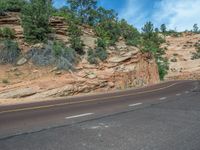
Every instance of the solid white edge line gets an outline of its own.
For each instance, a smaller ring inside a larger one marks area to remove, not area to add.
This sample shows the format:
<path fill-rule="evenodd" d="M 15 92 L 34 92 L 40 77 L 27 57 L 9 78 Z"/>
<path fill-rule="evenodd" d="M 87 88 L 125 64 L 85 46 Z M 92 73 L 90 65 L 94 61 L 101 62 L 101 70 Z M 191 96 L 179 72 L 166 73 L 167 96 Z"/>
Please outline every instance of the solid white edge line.
<path fill-rule="evenodd" d="M 73 116 L 66 117 L 66 119 L 71 119 L 76 118 L 83 117 L 95 114 L 93 113 L 84 113 L 86 114 L 82 114 Z"/>
<path fill-rule="evenodd" d="M 142 103 L 136 103 L 134 104 L 130 104 L 129 107 L 134 107 L 135 106 L 142 105 Z"/>

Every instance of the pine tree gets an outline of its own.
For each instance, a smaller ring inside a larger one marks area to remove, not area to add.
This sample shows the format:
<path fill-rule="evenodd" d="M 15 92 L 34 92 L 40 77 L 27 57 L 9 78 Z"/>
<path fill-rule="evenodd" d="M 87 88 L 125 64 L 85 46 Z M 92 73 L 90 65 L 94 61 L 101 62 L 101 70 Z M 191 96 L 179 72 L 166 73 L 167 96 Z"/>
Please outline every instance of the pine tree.
<path fill-rule="evenodd" d="M 25 39 L 29 42 L 33 42 L 34 43 L 39 42 L 43 42 L 47 39 L 47 35 L 49 32 L 50 31 L 49 22 L 50 17 L 52 8 L 52 4 L 51 0 L 30 0 L 25 6 L 22 11 L 21 20 L 22 18 L 22 27 L 23 25 Z"/>
<path fill-rule="evenodd" d="M 164 24 L 162 24 L 160 28 L 160 29 L 162 33 L 166 33 L 167 29 L 166 25 Z"/>
<path fill-rule="evenodd" d="M 142 29 L 144 37 L 148 39 L 151 39 L 154 34 L 153 35 L 154 29 L 154 24 L 153 26 L 152 22 L 147 22 Z"/>
<path fill-rule="evenodd" d="M 90 19 L 91 14 L 92 14 L 94 9 L 96 9 L 97 5 L 97 0 L 67 0 L 67 2 L 70 6 L 70 9 L 77 14 L 77 16 L 81 18 L 83 24 L 84 23 L 88 23 L 88 22 Z"/>
<path fill-rule="evenodd" d="M 0 0 L 0 12 L 9 11 L 17 12 L 21 11 L 22 7 L 25 5 L 26 1 L 27 0 Z"/>
<path fill-rule="evenodd" d="M 198 33 L 199 32 L 199 28 L 197 24 L 194 24 L 193 27 L 193 31 L 194 33 Z"/>

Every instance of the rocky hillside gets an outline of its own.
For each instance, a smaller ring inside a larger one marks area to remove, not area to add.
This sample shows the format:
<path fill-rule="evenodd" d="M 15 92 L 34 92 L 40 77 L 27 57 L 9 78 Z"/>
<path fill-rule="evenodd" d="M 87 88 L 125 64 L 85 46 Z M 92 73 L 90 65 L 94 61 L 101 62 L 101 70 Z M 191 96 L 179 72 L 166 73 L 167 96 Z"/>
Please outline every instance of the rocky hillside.
<path fill-rule="evenodd" d="M 89 64 L 87 60 L 87 55 L 82 56 L 81 60 L 76 65 L 73 71 L 68 71 L 57 70 L 57 68 L 47 67 L 38 67 L 33 65 L 32 61 L 22 57 L 19 59 L 16 66 L 8 65 L 0 65 L 0 99 L 19 98 L 27 98 L 31 99 L 36 98 L 42 98 L 57 97 L 75 95 L 83 93 L 96 92 L 105 92 L 120 89 L 124 89 L 132 87 L 139 87 L 151 84 L 154 84 L 159 82 L 158 68 L 154 60 L 147 55 L 149 54 L 142 54 L 138 48 L 131 46 L 127 46 L 122 37 L 116 44 L 116 46 L 112 46 L 107 49 L 109 56 L 107 60 L 96 65 Z M 25 55 L 31 48 L 39 49 L 44 48 L 42 44 L 32 45 L 27 44 L 24 40 L 22 27 L 21 27 L 18 13 L 9 13 L 5 16 L 0 16 L 0 27 L 7 26 L 15 30 L 15 40 L 17 40 L 20 48 Z M 53 39 L 61 40 L 68 45 L 67 24 L 62 20 L 64 18 L 56 17 L 51 19 L 51 23 L 54 33 L 50 35 Z M 84 47 L 87 54 L 87 48 L 94 48 L 96 39 L 94 32 L 88 26 L 82 26 L 81 28 L 83 33 L 82 38 L 85 46 Z"/>
<path fill-rule="evenodd" d="M 193 53 L 197 52 L 196 51 L 196 45 L 200 44 L 200 34 L 186 33 L 182 33 L 181 35 L 177 37 L 167 36 L 166 39 L 167 42 L 162 46 L 165 47 L 166 47 L 167 51 L 166 50 L 166 55 L 169 60 L 169 71 L 167 76 L 166 77 L 167 80 L 171 80 L 176 79 L 174 80 L 181 79 L 200 79 L 200 59 L 192 59 Z"/>

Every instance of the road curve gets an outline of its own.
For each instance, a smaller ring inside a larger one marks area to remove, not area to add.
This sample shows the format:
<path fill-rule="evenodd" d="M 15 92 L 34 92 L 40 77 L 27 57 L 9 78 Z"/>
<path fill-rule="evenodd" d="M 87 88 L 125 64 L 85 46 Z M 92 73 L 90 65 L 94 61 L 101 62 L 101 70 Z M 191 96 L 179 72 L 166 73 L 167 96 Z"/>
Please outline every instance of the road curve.
<path fill-rule="evenodd" d="M 96 95 L 85 96 L 81 96 L 69 98 L 65 98 L 61 99 L 42 102 L 22 104 L 20 105 L 4 106 L 0 107 L 0 147 L 1 145 L 1 141 L 22 136 L 28 134 L 33 134 L 52 129 L 74 125 L 81 122 L 90 121 L 118 114 L 136 110 L 163 103 L 179 98 L 184 98 L 188 94 L 199 90 L 199 81 L 171 81 L 163 83 L 138 89 L 130 89 L 128 90 Z"/>

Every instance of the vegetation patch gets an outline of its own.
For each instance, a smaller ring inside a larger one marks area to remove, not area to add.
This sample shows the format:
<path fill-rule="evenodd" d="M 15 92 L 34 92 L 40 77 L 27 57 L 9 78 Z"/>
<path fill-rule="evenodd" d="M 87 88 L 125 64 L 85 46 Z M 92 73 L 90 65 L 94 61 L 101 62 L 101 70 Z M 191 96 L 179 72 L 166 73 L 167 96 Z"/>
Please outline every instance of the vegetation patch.
<path fill-rule="evenodd" d="M 191 57 L 192 60 L 199 59 L 200 59 L 200 44 L 195 44 L 196 50 L 196 52 L 192 54 L 192 59 Z"/>
<path fill-rule="evenodd" d="M 21 11 L 22 7 L 25 5 L 26 1 L 27 0 L 0 0 L 0 13 L 2 13 L 8 11 L 17 12 Z"/>
<path fill-rule="evenodd" d="M 26 55 L 27 58 L 32 60 L 32 61 L 35 65 L 42 66 L 53 66 L 58 68 L 59 69 L 68 70 L 73 69 L 73 67 L 76 62 L 76 53 L 74 49 L 67 47 L 63 44 L 57 41 L 53 42 L 49 42 L 48 44 L 46 44 L 45 48 L 41 49 L 36 49 L 34 48 L 29 51 Z"/>
<path fill-rule="evenodd" d="M 147 22 L 142 29 L 142 35 L 141 48 L 142 52 L 146 52 L 151 53 L 156 60 L 156 62 L 158 66 L 159 75 L 161 80 L 163 80 L 165 75 L 167 74 L 169 67 L 167 66 L 169 66 L 167 58 L 164 57 L 165 51 L 165 49 L 161 48 L 161 44 L 165 42 L 165 39 L 161 38 L 157 32 L 155 32 L 154 26 L 151 22 Z"/>
<path fill-rule="evenodd" d="M 12 28 L 7 27 L 4 27 L 0 28 L 0 38 L 13 39 L 15 37 L 15 33 L 14 30 L 10 29 Z"/>
<path fill-rule="evenodd" d="M 5 84 L 9 84 L 9 80 L 7 79 L 2 79 L 2 83 Z"/>
<path fill-rule="evenodd" d="M 106 50 L 105 50 L 101 47 L 97 47 L 97 48 L 93 50 L 91 49 L 88 50 L 88 62 L 91 64 L 98 64 L 99 61 L 104 61 L 108 58 L 108 54 Z"/>
<path fill-rule="evenodd" d="M 17 43 L 14 41 L 9 39 L 5 39 L 5 40 L 2 41 L 4 42 L 0 42 L 0 64 L 15 64 L 17 60 L 21 54 L 21 52 L 19 48 Z"/>
<path fill-rule="evenodd" d="M 48 1 L 42 0 L 34 0 L 32 1 L 27 1 L 22 10 L 21 18 L 22 22 L 22 25 L 24 30 L 24 34 L 26 41 L 32 43 L 43 42 L 47 41 L 48 35 L 46 35 L 50 32 L 50 28 L 49 21 L 51 15 L 52 7 L 51 1 L 47 0 Z"/>

